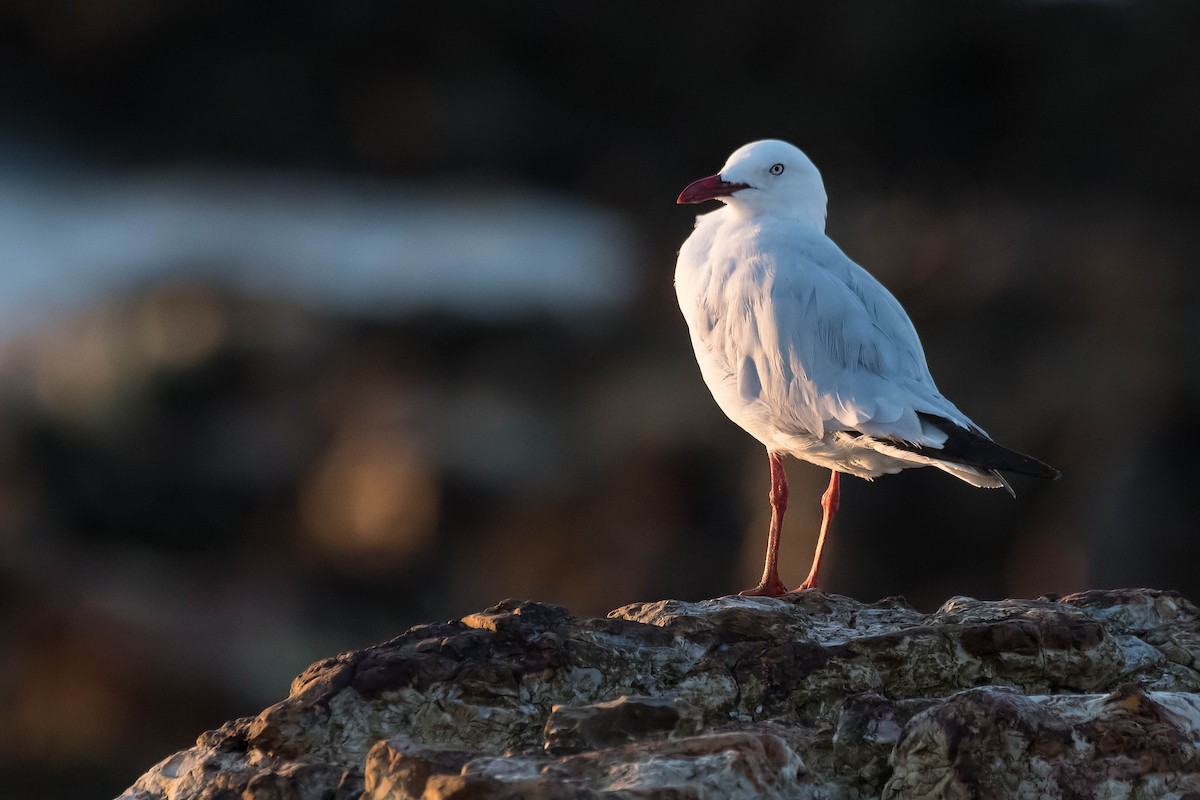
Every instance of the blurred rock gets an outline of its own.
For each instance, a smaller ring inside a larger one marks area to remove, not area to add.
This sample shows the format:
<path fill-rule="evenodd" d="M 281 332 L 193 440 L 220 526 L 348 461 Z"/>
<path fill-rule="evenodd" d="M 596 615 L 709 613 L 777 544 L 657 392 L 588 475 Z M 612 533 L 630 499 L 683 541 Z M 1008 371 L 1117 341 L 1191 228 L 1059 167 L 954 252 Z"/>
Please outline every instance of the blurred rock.
<path fill-rule="evenodd" d="M 449 623 L 421 625 L 386 643 L 317 662 L 296 679 L 288 698 L 252 718 L 232 721 L 151 769 L 121 796 L 130 800 L 203 798 L 240 793 L 242 797 L 395 799 L 467 797 L 512 798 L 641 797 L 1086 797 L 1158 798 L 1200 791 L 1200 675 L 1194 668 L 1200 610 L 1176 593 L 1130 589 L 996 603 L 956 597 L 932 614 L 917 613 L 898 598 L 867 604 L 817 590 L 776 599 L 728 597 L 697 603 L 666 601 L 625 606 L 602 618 L 576 617 L 560 606 L 512 600 Z"/>

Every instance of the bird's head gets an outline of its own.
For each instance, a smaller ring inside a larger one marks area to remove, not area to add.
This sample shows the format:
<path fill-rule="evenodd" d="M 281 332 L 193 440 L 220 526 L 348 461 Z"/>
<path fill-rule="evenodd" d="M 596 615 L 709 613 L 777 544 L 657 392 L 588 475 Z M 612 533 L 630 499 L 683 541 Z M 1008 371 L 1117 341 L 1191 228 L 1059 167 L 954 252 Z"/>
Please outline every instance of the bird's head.
<path fill-rule="evenodd" d="M 766 215 L 805 222 L 820 230 L 824 229 L 827 205 L 827 197 L 819 170 L 799 148 L 780 140 L 762 140 L 745 145 L 732 153 L 718 174 L 698 180 L 688 185 L 678 197 L 678 204 L 698 203 L 716 198 L 746 216 Z"/>

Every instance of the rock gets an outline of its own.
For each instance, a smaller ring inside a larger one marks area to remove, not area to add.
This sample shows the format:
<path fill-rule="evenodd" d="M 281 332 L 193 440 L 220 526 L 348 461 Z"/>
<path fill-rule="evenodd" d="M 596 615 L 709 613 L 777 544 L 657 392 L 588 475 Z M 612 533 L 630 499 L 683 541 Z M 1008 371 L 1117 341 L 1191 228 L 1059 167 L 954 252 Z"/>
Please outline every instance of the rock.
<path fill-rule="evenodd" d="M 232 721 L 149 770 L 122 797 L 140 800 L 234 797 L 300 799 L 672 797 L 767 798 L 1200 798 L 1200 610 L 1176 593 L 1119 589 L 1029 600 L 982 601 L 955 597 L 931 615 L 917 612 L 897 598 L 868 604 L 814 590 L 777 599 L 729 597 L 703 602 L 664 601 L 626 606 L 603 618 L 576 618 L 560 606 L 511 600 L 454 622 L 417 626 L 390 642 L 315 663 L 294 681 L 288 698 L 251 718 Z"/>
<path fill-rule="evenodd" d="M 690 705 L 675 697 L 639 697 L 621 696 L 615 700 L 583 706 L 554 706 L 544 728 L 545 750 L 560 754 L 605 748 L 672 734 L 681 735 L 697 732 L 700 726 L 699 716 Z"/>
<path fill-rule="evenodd" d="M 1200 733 L 1200 696 L 1176 692 L 1149 692 L 1130 684 L 1107 695 L 1024 696 L 1013 690 L 992 687 L 961 692 L 914 717 L 893 754 L 894 771 L 885 788 L 884 797 L 971 797 L 1168 798 L 1200 797 L 1200 755 L 1197 751 L 1197 738 Z"/>

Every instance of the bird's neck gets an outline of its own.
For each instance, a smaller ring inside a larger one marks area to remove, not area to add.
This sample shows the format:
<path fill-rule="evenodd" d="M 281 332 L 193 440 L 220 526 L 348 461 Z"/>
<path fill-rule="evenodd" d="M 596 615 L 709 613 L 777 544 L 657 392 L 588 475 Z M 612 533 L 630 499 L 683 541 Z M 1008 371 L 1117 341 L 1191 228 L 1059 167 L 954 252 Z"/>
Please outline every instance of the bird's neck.
<path fill-rule="evenodd" d="M 826 216 L 826 206 L 824 202 L 808 204 L 796 204 L 781 208 L 764 209 L 751 204 L 735 202 L 728 203 L 729 213 L 737 219 L 747 221 L 764 218 L 773 218 L 796 223 L 821 233 L 825 232 Z"/>

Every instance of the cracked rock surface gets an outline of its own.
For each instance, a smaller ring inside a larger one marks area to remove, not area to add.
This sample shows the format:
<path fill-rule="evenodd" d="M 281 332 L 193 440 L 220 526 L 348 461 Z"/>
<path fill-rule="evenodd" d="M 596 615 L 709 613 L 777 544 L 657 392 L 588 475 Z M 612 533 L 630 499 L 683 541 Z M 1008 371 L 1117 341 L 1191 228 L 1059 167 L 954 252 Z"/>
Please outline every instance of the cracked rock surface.
<path fill-rule="evenodd" d="M 457 621 L 418 626 L 389 642 L 314 663 L 293 682 L 289 696 L 254 717 L 231 721 L 153 767 L 121 796 L 130 800 L 245 799 L 628 798 L 1165 798 L 1200 800 L 1200 611 L 1176 593 L 1142 589 L 1086 592 L 1057 598 L 993 601 L 956 597 L 931 614 L 917 612 L 896 598 L 869 604 L 815 590 L 774 599 L 729 597 L 703 602 L 662 601 L 625 606 L 602 618 L 578 618 L 556 605 L 510 600 Z"/>

